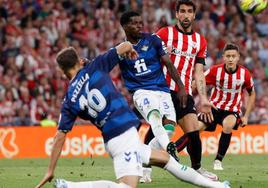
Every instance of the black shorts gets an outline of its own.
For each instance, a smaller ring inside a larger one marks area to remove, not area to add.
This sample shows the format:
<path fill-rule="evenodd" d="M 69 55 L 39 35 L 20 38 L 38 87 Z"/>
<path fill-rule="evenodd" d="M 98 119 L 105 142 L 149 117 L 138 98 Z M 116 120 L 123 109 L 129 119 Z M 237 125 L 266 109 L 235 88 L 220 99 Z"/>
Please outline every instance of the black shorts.
<path fill-rule="evenodd" d="M 172 99 L 176 113 L 176 117 L 177 121 L 184 117 L 186 115 L 190 113 L 192 113 L 196 114 L 196 113 L 195 103 L 193 97 L 190 95 L 186 96 L 188 97 L 187 100 L 187 104 L 185 108 L 184 108 L 180 105 L 180 101 L 177 96 L 177 92 L 173 91 L 170 91 Z"/>
<path fill-rule="evenodd" d="M 228 115 L 234 115 L 236 118 L 236 123 L 234 127 L 232 128 L 235 130 L 237 130 L 241 122 L 241 119 L 238 113 L 234 112 L 226 111 L 227 110 L 222 110 L 220 109 L 216 110 L 213 108 L 212 107 L 212 112 L 214 119 L 215 120 L 211 123 L 206 123 L 199 117 L 201 116 L 198 116 L 198 120 L 201 121 L 207 125 L 206 131 L 215 131 L 217 124 L 221 125 L 222 127 L 223 121 Z"/>

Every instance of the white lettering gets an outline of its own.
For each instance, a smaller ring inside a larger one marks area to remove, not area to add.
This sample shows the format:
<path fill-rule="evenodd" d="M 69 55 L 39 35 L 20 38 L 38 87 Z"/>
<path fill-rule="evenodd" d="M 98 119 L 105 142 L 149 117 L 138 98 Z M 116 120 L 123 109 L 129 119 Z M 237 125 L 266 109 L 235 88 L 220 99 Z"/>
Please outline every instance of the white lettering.
<path fill-rule="evenodd" d="M 71 101 L 74 102 L 76 102 L 76 99 L 79 93 L 85 82 L 89 79 L 89 75 L 87 73 L 82 77 L 81 78 L 77 83 L 76 87 L 72 95 Z"/>
<path fill-rule="evenodd" d="M 261 135 L 256 136 L 249 133 L 241 132 L 240 134 L 236 136 L 234 135 L 232 136 L 229 148 L 228 149 L 227 153 L 236 154 L 263 154 L 268 153 L 268 132 L 265 132 Z M 220 137 L 220 134 L 216 135 L 218 136 L 201 137 L 202 143 L 202 154 L 215 154 L 217 153 L 218 145 L 218 141 Z M 187 153 L 186 148 L 183 153 Z"/>
<path fill-rule="evenodd" d="M 102 137 L 88 137 L 88 135 L 84 134 L 83 134 L 79 137 L 66 138 L 66 140 L 63 148 L 61 154 L 61 156 L 69 156 L 67 155 L 76 156 L 86 156 L 95 155 L 100 156 L 104 155 L 106 151 L 105 150 L 104 142 Z M 53 138 L 48 138 L 45 143 L 45 151 L 48 156 L 52 155 L 51 154 L 53 143 Z"/>
<path fill-rule="evenodd" d="M 77 138 L 79 137 L 75 137 L 71 139 L 71 151 L 70 151 L 73 155 L 77 156 L 81 154 L 82 148 L 80 147 L 81 145 L 81 139 Z"/>
<path fill-rule="evenodd" d="M 246 136 L 246 140 L 245 140 L 247 147 L 247 152 L 251 154 L 252 152 L 253 154 L 252 147 L 252 136 L 248 134 Z M 245 134 L 246 133 L 242 133 L 240 134 L 244 136 Z"/>
<path fill-rule="evenodd" d="M 47 139 L 45 143 L 45 152 L 49 157 L 51 154 L 51 153 L 53 142 L 54 139 L 51 137 Z"/>
<path fill-rule="evenodd" d="M 260 154 L 263 153 L 264 139 L 264 138 L 260 136 L 256 136 L 255 138 L 254 136 L 253 143 L 253 149 L 254 153 Z"/>
<path fill-rule="evenodd" d="M 231 140 L 231 142 L 229 148 L 229 153 L 236 154 L 238 154 L 240 151 L 240 141 L 238 137 L 233 136 Z"/>
<path fill-rule="evenodd" d="M 217 151 L 217 147 L 218 139 L 215 137 L 209 137 L 207 140 L 207 152 L 210 153 L 216 153 Z"/>

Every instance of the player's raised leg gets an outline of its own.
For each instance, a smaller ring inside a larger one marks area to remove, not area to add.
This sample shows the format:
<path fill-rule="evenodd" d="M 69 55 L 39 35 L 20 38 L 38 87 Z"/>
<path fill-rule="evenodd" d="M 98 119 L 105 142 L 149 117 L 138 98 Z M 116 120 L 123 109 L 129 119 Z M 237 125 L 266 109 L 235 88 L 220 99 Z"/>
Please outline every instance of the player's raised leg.
<path fill-rule="evenodd" d="M 140 113 L 144 118 L 150 125 L 152 129 L 152 131 L 157 140 L 163 149 L 168 151 L 172 156 L 178 160 L 175 153 L 176 151 L 174 143 L 170 142 L 169 138 L 162 123 L 162 115 L 160 111 L 161 109 L 161 101 L 159 100 L 160 94 L 156 91 L 143 90 L 139 90 L 134 93 L 133 98 L 135 107 L 137 108 Z"/>
<path fill-rule="evenodd" d="M 146 145 L 142 145 L 140 150 L 144 151 L 141 153 L 142 159 L 144 164 L 148 163 L 154 166 L 157 166 L 166 170 L 174 176 L 179 179 L 186 182 L 203 187 L 216 188 L 228 188 L 230 187 L 228 182 L 225 182 L 213 181 L 204 177 L 193 169 L 179 163 L 165 151 L 161 150 L 155 150 Z"/>

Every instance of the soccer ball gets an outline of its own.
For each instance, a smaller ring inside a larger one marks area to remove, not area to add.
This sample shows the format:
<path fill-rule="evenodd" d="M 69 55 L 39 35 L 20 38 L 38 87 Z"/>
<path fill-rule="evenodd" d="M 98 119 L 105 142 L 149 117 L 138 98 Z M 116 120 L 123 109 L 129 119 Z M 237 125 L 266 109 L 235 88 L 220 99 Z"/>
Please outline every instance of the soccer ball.
<path fill-rule="evenodd" d="M 268 2 L 268 0 L 240 0 L 240 6 L 243 11 L 253 15 L 259 14 L 261 12 L 266 8 L 267 8 Z"/>

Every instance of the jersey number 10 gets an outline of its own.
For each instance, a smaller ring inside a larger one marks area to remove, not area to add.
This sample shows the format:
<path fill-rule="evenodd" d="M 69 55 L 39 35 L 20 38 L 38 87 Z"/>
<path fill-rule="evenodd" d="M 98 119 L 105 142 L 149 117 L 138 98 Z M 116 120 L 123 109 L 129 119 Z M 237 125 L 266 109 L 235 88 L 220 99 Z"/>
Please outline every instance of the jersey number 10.
<path fill-rule="evenodd" d="M 98 89 L 93 89 L 89 91 L 87 90 L 86 98 L 84 95 L 82 95 L 80 96 L 79 101 L 80 108 L 81 110 L 85 110 L 87 109 L 90 116 L 94 118 L 96 118 L 99 112 L 100 112 L 106 107 L 107 103 L 105 98 L 102 94 Z"/>

